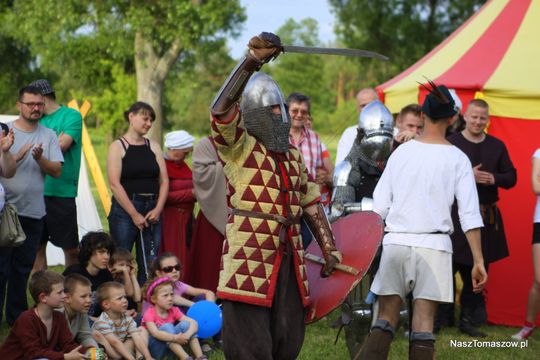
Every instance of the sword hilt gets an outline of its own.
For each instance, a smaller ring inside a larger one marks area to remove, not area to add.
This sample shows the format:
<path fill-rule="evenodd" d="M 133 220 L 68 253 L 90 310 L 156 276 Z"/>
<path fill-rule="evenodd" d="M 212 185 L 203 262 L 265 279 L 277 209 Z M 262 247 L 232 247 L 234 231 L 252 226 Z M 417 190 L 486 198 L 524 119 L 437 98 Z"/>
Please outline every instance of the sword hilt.
<path fill-rule="evenodd" d="M 348 273 L 354 276 L 358 275 L 359 273 L 360 272 L 356 269 L 350 266 L 339 263 L 335 265 L 335 269 L 344 272 Z M 309 260 L 322 265 L 326 264 L 326 261 L 322 258 L 316 255 L 308 253 L 307 252 L 304 256 L 304 258 Z"/>

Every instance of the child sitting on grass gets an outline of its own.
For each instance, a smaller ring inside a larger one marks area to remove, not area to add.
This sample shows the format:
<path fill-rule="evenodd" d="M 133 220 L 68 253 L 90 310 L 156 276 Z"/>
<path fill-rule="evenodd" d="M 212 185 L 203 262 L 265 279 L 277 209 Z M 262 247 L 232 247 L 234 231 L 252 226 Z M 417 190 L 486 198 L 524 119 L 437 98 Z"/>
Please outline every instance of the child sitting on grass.
<path fill-rule="evenodd" d="M 129 250 L 118 246 L 110 258 L 108 268 L 111 273 L 114 280 L 124 285 L 128 301 L 128 310 L 127 314 L 134 318 L 137 316 L 137 304 L 142 301 L 141 293 L 141 289 L 137 279 L 137 268 L 136 263 L 132 254 Z"/>
<path fill-rule="evenodd" d="M 150 267 L 149 279 L 154 279 L 167 276 L 173 281 L 174 299 L 173 301 L 175 305 L 189 308 L 195 303 L 184 296 L 198 297 L 202 297 L 206 300 L 214 302 L 216 301 L 216 296 L 212 291 L 193 287 L 180 281 L 181 275 L 181 265 L 178 258 L 173 254 L 169 252 L 164 252 L 153 261 Z M 143 303 L 143 313 L 150 306 L 146 299 Z"/>
<path fill-rule="evenodd" d="M 113 281 L 112 276 L 107 267 L 111 256 L 115 250 L 115 246 L 109 234 L 99 231 L 95 232 L 89 232 L 82 237 L 80 245 L 79 260 L 80 264 L 74 264 L 65 269 L 63 274 L 66 276 L 73 273 L 81 274 L 90 280 L 92 293 L 92 304 L 89 311 L 89 315 L 92 321 L 101 314 L 101 310 L 97 304 L 95 292 L 100 285 L 109 281 Z"/>
<path fill-rule="evenodd" d="M 198 329 L 198 326 L 196 321 L 184 315 L 173 303 L 174 295 L 173 286 L 173 282 L 170 277 L 165 276 L 154 280 L 149 280 L 145 292 L 147 301 L 152 304 L 144 314 L 142 321 L 143 326 L 147 329 L 150 335 L 149 340 L 149 348 L 152 355 L 156 358 L 161 359 L 171 355 L 171 350 L 180 360 L 192 359 L 181 346 L 189 343 L 190 347 L 197 360 L 208 359 L 203 354 L 196 334 Z"/>
<path fill-rule="evenodd" d="M 55 272 L 47 270 L 45 271 L 38 271 L 32 275 L 29 284 L 29 291 L 36 304 L 35 307 L 22 313 L 15 322 L 6 340 L 0 349 L 0 359 L 4 360 L 13 359 L 33 359 L 46 358 L 52 360 L 63 359 L 72 360 L 83 360 L 87 357 L 79 351 L 83 351 L 82 346 L 75 343 L 74 339 L 63 314 L 55 309 L 60 309 L 64 304 L 64 280 L 63 276 Z"/>
<path fill-rule="evenodd" d="M 107 282 L 99 286 L 97 293 L 97 297 L 98 303 L 103 311 L 97 320 L 93 323 L 93 329 L 104 335 L 100 338 L 96 337 L 98 341 L 105 349 L 110 358 L 117 359 L 134 360 L 140 358 L 134 356 L 135 350 L 147 360 L 153 359 L 148 351 L 147 342 L 147 335 L 146 331 L 141 331 L 137 326 L 133 318 L 126 314 L 127 307 L 128 303 L 125 290 L 123 285 L 117 282 Z"/>
<path fill-rule="evenodd" d="M 98 348 L 97 344 L 92 335 L 92 331 L 89 324 L 88 312 L 92 303 L 91 292 L 91 282 L 85 277 L 79 274 L 74 273 L 65 277 L 64 282 L 65 293 L 64 308 L 64 313 L 70 330 L 75 338 L 76 342 L 87 348 Z"/>

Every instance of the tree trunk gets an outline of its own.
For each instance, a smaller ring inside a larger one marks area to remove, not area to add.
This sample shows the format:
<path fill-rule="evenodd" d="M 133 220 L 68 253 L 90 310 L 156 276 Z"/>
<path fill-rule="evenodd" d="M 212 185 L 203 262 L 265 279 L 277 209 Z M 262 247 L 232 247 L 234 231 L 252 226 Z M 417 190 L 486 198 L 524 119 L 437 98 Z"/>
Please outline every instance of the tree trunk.
<path fill-rule="evenodd" d="M 152 106 L 156 114 L 156 119 L 148 135 L 149 138 L 161 144 L 162 142 L 163 117 L 163 90 L 164 82 L 172 66 L 178 57 L 181 51 L 180 41 L 176 39 L 162 57 L 158 57 L 155 52 L 150 41 L 146 40 L 140 33 L 136 33 L 135 38 L 135 58 L 137 85 L 137 100 L 146 102 Z"/>

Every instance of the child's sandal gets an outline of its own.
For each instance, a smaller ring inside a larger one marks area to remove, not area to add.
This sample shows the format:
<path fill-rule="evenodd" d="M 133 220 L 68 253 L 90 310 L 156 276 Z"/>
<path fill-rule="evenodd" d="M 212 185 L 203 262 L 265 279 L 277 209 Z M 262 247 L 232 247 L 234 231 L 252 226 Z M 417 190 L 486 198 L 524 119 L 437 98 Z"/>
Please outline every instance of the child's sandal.
<path fill-rule="evenodd" d="M 195 360 L 208 360 L 208 357 L 206 355 L 202 355 L 202 356 L 196 358 Z"/>

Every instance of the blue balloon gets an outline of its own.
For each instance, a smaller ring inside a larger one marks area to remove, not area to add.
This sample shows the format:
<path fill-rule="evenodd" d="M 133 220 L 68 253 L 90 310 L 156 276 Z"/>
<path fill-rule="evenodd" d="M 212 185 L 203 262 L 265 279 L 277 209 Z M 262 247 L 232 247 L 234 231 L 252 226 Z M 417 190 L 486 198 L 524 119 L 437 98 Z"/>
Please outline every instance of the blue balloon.
<path fill-rule="evenodd" d="M 221 309 L 213 302 L 205 300 L 197 302 L 188 309 L 187 316 L 197 321 L 199 329 L 197 334 L 200 339 L 203 339 L 211 337 L 217 334 L 221 330 L 222 322 L 222 316 Z"/>

